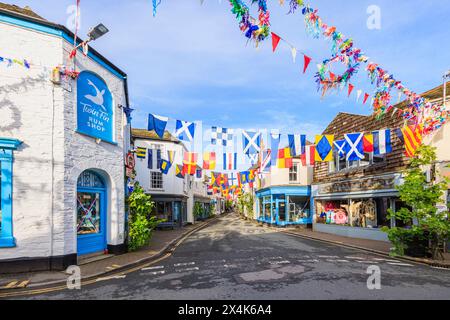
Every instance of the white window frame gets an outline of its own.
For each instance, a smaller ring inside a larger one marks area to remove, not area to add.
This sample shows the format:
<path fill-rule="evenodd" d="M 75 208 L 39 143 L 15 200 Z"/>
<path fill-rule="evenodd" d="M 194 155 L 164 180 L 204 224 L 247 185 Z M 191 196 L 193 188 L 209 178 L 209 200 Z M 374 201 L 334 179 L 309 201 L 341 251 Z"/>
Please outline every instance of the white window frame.
<path fill-rule="evenodd" d="M 164 190 L 164 180 L 162 172 L 154 170 L 150 172 L 150 189 L 153 190 Z M 153 186 L 156 185 L 156 187 Z M 160 185 L 161 187 L 158 186 Z"/>

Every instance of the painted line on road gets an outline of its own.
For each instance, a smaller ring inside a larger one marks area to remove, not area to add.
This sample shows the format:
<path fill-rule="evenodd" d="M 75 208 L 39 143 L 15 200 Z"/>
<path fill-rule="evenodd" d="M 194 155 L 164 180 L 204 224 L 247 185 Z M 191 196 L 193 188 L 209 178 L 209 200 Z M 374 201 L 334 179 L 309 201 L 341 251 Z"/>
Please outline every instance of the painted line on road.
<path fill-rule="evenodd" d="M 402 266 L 410 267 L 414 267 L 415 266 L 410 264 L 404 263 L 398 263 L 388 262 L 389 265 Z"/>
<path fill-rule="evenodd" d="M 27 279 L 29 280 L 20 281 L 22 280 L 16 281 L 18 280 L 12 281 L 10 282 L 1 288 L 2 289 L 15 289 L 26 288 L 28 284 L 29 284 L 31 280 Z"/>
<path fill-rule="evenodd" d="M 330 262 L 338 262 L 343 263 L 347 263 L 351 262 L 349 260 L 339 259 L 328 259 L 325 261 Z"/>
<path fill-rule="evenodd" d="M 344 258 L 348 259 L 357 260 L 366 260 L 366 258 L 355 256 L 357 257 L 353 256 L 345 256 Z"/>
<path fill-rule="evenodd" d="M 142 268 L 141 271 L 156 270 L 160 269 L 164 269 L 164 266 L 153 266 L 155 267 L 150 267 Z"/>
<path fill-rule="evenodd" d="M 269 264 L 274 265 L 286 264 L 290 264 L 291 262 L 287 260 L 283 260 L 285 261 L 270 261 Z"/>
<path fill-rule="evenodd" d="M 97 277 L 96 282 L 105 281 L 116 279 L 122 279 L 126 278 L 126 275 L 118 275 L 114 276 L 98 278 Z"/>
<path fill-rule="evenodd" d="M 187 263 L 180 263 L 174 264 L 174 267 L 186 266 L 195 265 L 195 262 L 189 262 Z"/>
<path fill-rule="evenodd" d="M 332 256 L 322 255 L 318 255 L 319 258 L 335 259 L 337 259 L 339 258 L 339 256 Z"/>
<path fill-rule="evenodd" d="M 157 271 L 146 273 L 144 274 L 149 275 L 161 275 L 165 274 L 165 271 L 163 270 L 159 271 Z"/>
<path fill-rule="evenodd" d="M 194 268 L 190 268 L 180 269 L 176 270 L 176 272 L 181 272 L 179 273 L 184 272 L 197 271 L 200 269 L 197 267 L 192 267 Z"/>

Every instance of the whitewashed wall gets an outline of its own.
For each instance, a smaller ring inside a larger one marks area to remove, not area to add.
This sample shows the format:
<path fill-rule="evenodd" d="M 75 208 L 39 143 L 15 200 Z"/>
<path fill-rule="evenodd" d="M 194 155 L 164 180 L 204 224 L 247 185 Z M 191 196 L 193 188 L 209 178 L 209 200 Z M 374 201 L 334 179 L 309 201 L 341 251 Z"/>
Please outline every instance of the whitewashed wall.
<path fill-rule="evenodd" d="M 116 104 L 125 104 L 123 81 L 90 59 L 79 55 L 77 68 L 90 70 L 100 75 L 107 83 L 114 97 L 115 108 L 116 138 L 119 145 L 113 145 L 102 142 L 98 145 L 93 139 L 75 133 L 76 119 L 76 82 L 71 81 L 71 85 L 62 87 L 53 85 L 50 81 L 50 72 L 53 67 L 65 63 L 71 46 L 59 37 L 2 23 L 0 23 L 0 46 L 2 50 L 2 56 L 29 60 L 32 64 L 31 71 L 15 65 L 9 68 L 0 63 L 0 137 L 15 138 L 23 141 L 23 145 L 14 153 L 13 184 L 13 230 L 18 246 L 8 249 L 0 248 L 0 260 L 17 258 L 58 256 L 76 253 L 76 185 L 79 174 L 86 169 L 100 169 L 107 180 L 110 187 L 108 215 L 108 244 L 124 243 L 124 219 L 123 146 L 122 129 L 123 123 L 122 112 Z"/>

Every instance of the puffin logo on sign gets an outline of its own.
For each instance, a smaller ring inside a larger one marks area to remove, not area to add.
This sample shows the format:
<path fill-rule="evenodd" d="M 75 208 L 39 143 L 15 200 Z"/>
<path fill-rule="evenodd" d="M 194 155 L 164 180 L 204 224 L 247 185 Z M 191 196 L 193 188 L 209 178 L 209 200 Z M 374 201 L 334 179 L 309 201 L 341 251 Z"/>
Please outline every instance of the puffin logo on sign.
<path fill-rule="evenodd" d="M 92 72 L 85 71 L 79 74 L 77 82 L 77 131 L 81 133 L 107 142 L 114 143 L 113 134 L 113 102 L 112 95 L 106 84 L 102 79 Z"/>

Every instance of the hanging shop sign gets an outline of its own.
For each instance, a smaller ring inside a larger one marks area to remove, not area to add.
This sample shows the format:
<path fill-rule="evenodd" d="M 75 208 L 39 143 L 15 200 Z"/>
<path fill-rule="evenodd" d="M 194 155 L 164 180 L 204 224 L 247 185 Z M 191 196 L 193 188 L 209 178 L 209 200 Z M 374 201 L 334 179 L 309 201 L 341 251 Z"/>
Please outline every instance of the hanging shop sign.
<path fill-rule="evenodd" d="M 102 79 L 92 72 L 85 71 L 80 73 L 77 82 L 77 132 L 111 143 L 115 143 L 113 137 L 113 124 L 114 120 L 113 105 L 113 100 L 112 95 L 106 84 Z"/>
<path fill-rule="evenodd" d="M 128 152 L 125 159 L 126 171 L 126 177 L 134 179 L 135 177 L 134 171 L 135 167 L 135 158 L 133 153 L 132 152 Z"/>

